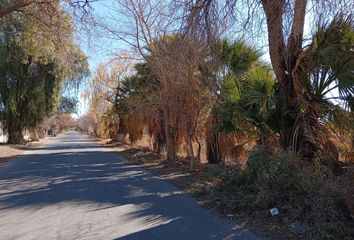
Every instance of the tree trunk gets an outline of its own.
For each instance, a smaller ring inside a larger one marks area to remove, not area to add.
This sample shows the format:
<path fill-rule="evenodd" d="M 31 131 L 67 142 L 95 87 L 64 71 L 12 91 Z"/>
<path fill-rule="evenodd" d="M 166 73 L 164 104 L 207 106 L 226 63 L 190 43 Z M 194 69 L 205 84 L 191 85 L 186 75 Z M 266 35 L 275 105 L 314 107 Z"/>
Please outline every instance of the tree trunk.
<path fill-rule="evenodd" d="M 217 133 L 212 129 L 212 125 L 216 123 L 217 121 L 217 117 L 213 114 L 211 123 L 207 130 L 206 135 L 206 145 L 207 157 L 208 163 L 213 164 L 221 164 L 223 161 L 223 157 L 219 142 L 219 133 Z"/>
<path fill-rule="evenodd" d="M 206 142 L 207 153 L 207 157 L 208 163 L 213 164 L 220 164 L 223 162 L 223 158 L 219 144 L 218 139 L 218 134 L 214 133 L 213 133 L 211 138 Z"/>
<path fill-rule="evenodd" d="M 38 142 L 39 141 L 39 137 L 37 133 L 37 131 L 31 131 L 30 133 L 30 137 L 31 141 L 35 141 Z"/>
<path fill-rule="evenodd" d="M 168 112 L 168 111 L 165 106 L 163 111 L 164 117 L 164 124 L 166 140 L 166 141 L 167 161 L 171 162 L 175 161 L 176 157 L 175 139 L 174 132 L 173 128 L 171 127 L 170 120 Z"/>
<path fill-rule="evenodd" d="M 190 167 L 191 171 L 195 170 L 196 165 L 196 161 L 195 160 L 193 146 L 192 139 L 192 135 L 189 135 L 187 138 L 188 149 L 190 160 Z"/>
<path fill-rule="evenodd" d="M 166 146 L 166 141 L 164 131 L 164 121 L 163 112 L 160 112 L 159 130 L 155 136 L 154 137 L 154 141 L 153 148 L 155 152 L 161 153 L 163 149 L 164 146 Z"/>
<path fill-rule="evenodd" d="M 284 105 L 286 114 L 282 118 L 281 125 L 281 143 L 284 148 L 292 147 L 295 148 L 298 154 L 307 158 L 314 156 L 314 152 L 318 149 L 317 144 L 305 134 L 303 129 L 298 132 L 297 139 L 294 139 L 296 127 L 296 122 L 299 112 L 299 98 L 304 95 L 303 89 L 298 73 L 297 65 L 300 58 L 299 57 L 303 51 L 302 46 L 307 0 L 296 0 L 295 3 L 290 34 L 286 46 L 284 35 L 283 17 L 284 13 L 285 0 L 279 0 L 275 1 L 267 0 L 262 0 L 263 8 L 267 19 L 269 52 L 274 72 L 275 72 L 279 85 L 277 90 L 280 96 L 280 100 Z M 316 123 L 318 128 L 318 122 L 312 121 L 315 125 Z M 313 115 L 311 112 L 309 115 Z"/>
<path fill-rule="evenodd" d="M 23 128 L 22 128 L 20 116 L 11 111 L 8 111 L 7 114 L 8 115 L 6 119 L 6 129 L 8 133 L 8 143 L 11 144 L 21 144 L 25 143 L 25 141 L 22 132 L 23 132 Z"/>
<path fill-rule="evenodd" d="M 165 133 L 167 134 L 166 139 L 166 145 L 167 155 L 167 159 L 170 163 L 171 162 L 175 161 L 176 157 L 176 153 L 175 144 L 174 136 L 171 135 L 171 133 Z M 169 130 L 166 131 L 169 132 Z"/>
<path fill-rule="evenodd" d="M 161 153 L 162 150 L 164 145 L 166 145 L 166 141 L 163 134 L 159 132 L 155 137 L 154 141 L 153 150 L 159 153 Z"/>
<path fill-rule="evenodd" d="M 8 143 L 11 144 L 21 144 L 25 143 L 25 141 L 22 134 L 22 129 L 20 128 L 15 128 L 17 129 L 11 128 L 9 128 L 8 131 Z"/>
<path fill-rule="evenodd" d="M 319 149 L 319 143 L 317 142 L 318 136 L 318 132 L 324 132 L 324 129 L 321 129 L 320 126 L 318 119 L 318 115 L 316 114 L 316 110 L 314 109 L 310 106 L 306 113 L 304 114 L 303 119 L 306 130 L 305 132 L 305 129 L 301 129 L 298 139 L 294 139 L 295 142 L 296 140 L 296 151 L 298 155 L 305 159 L 310 160 L 314 158 L 316 153 Z"/>
<path fill-rule="evenodd" d="M 197 137 L 196 140 L 196 141 L 198 145 L 197 156 L 197 162 L 200 163 L 201 161 L 201 144 L 199 140 L 198 139 Z"/>
<path fill-rule="evenodd" d="M 113 140 L 113 141 L 117 141 L 123 143 L 125 138 L 127 134 L 127 130 L 125 125 L 124 120 L 123 118 L 120 118 L 119 121 L 118 131 L 117 131 L 116 135 Z"/>

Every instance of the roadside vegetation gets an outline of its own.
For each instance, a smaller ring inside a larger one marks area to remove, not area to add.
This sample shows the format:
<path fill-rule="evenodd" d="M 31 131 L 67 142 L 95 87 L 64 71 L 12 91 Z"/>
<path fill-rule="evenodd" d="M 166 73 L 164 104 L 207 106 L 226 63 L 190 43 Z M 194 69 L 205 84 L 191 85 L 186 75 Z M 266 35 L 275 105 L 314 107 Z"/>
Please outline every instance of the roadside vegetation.
<path fill-rule="evenodd" d="M 95 1 L 89 1 L 87 5 L 77 5 L 72 1 L 57 1 L 56 9 L 58 16 L 45 25 L 30 16 L 38 9 L 31 2 L 24 15 L 19 9 L 10 14 L 0 10 L 1 41 L 0 46 L 1 64 L 0 106 L 2 122 L 9 134 L 9 143 L 18 142 L 23 128 L 36 130 L 57 113 L 64 118 L 76 108 L 75 99 L 60 97 L 65 86 L 78 84 L 88 73 L 87 59 L 73 39 L 74 27 L 78 15 L 82 14 L 81 24 L 100 35 L 121 42 L 125 49 L 111 49 L 115 55 L 110 62 L 99 65 L 82 95 L 89 104 L 88 113 L 75 121 L 75 127 L 84 132 L 117 144 L 145 149 L 140 157 L 155 153 L 161 164 L 175 172 L 178 168 L 194 176 L 186 188 L 198 197 L 204 206 L 216 208 L 226 215 L 244 220 L 246 225 L 275 239 L 354 239 L 354 231 L 354 2 L 349 0 L 309 1 L 304 0 L 220 1 L 209 0 L 183 1 L 119 0 L 106 5 L 111 10 L 109 19 L 91 12 Z M 53 33 L 50 26 L 58 26 L 58 18 L 63 24 Z M 63 12 L 60 7 L 68 5 L 73 11 Z M 21 31 L 20 35 L 10 33 Z"/>

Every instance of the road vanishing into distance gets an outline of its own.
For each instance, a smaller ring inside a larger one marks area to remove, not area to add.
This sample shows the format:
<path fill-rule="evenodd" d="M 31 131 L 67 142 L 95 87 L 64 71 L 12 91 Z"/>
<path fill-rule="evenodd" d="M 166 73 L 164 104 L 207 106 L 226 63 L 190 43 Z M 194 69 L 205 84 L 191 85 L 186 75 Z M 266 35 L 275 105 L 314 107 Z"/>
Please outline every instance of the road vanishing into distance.
<path fill-rule="evenodd" d="M 65 240 L 78 239 L 92 240 L 119 239 L 133 240 L 176 239 L 184 240 L 191 239 L 195 240 L 224 239 L 261 239 L 248 231 L 235 225 L 226 219 L 220 217 L 213 211 L 199 207 L 193 198 L 181 192 L 173 186 L 137 166 L 127 164 L 113 149 L 97 144 L 87 136 L 74 132 L 70 132 L 49 141 L 46 145 L 32 148 L 23 155 L 7 163 L 0 166 L 0 240 L 43 240 L 61 239 Z"/>

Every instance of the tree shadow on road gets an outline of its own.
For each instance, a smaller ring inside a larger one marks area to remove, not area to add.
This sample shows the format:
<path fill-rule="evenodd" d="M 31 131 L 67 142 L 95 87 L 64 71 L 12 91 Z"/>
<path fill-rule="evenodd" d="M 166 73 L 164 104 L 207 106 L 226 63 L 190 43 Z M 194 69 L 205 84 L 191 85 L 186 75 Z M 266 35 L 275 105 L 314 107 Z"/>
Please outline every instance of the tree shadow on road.
<path fill-rule="evenodd" d="M 0 166 L 0 217 L 5 217 L 14 210 L 29 209 L 39 209 L 59 204 L 64 207 L 74 209 L 84 205 L 84 212 L 101 211 L 109 211 L 113 213 L 117 208 L 135 206 L 132 210 L 119 217 L 128 222 L 137 222 L 139 229 L 122 235 L 115 239 L 227 239 L 233 239 L 234 234 L 245 235 L 242 229 L 234 231 L 227 227 L 231 223 L 226 220 L 220 219 L 208 210 L 197 207 L 193 199 L 169 184 L 148 172 L 143 170 L 137 166 L 126 164 L 113 150 L 97 145 L 75 145 L 72 149 L 66 145 L 69 141 L 62 145 L 56 146 L 49 145 L 37 148 L 26 155 L 20 157 L 10 164 L 5 166 Z M 193 232 L 199 235 L 194 237 Z"/>

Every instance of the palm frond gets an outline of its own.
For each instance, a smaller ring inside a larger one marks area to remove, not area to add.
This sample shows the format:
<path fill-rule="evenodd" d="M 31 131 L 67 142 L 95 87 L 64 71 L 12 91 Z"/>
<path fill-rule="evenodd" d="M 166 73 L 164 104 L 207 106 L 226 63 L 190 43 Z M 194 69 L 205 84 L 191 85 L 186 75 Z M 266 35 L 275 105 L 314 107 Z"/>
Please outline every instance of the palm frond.
<path fill-rule="evenodd" d="M 325 23 L 318 27 L 317 33 L 315 35 L 311 47 L 311 57 L 304 63 L 303 67 L 305 79 L 309 79 L 310 81 L 308 92 L 311 93 L 313 98 L 320 100 L 325 98 L 329 99 L 336 95 L 337 100 L 343 102 L 342 106 L 349 106 L 350 104 L 346 103 L 347 99 L 354 95 L 354 53 L 353 49 L 354 45 L 354 23 L 352 15 L 346 16 L 339 15 L 335 17 L 330 23 Z"/>

